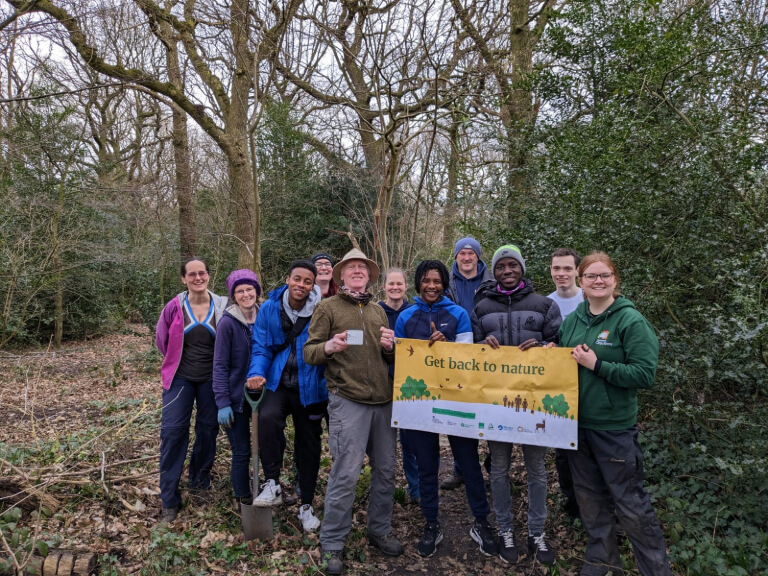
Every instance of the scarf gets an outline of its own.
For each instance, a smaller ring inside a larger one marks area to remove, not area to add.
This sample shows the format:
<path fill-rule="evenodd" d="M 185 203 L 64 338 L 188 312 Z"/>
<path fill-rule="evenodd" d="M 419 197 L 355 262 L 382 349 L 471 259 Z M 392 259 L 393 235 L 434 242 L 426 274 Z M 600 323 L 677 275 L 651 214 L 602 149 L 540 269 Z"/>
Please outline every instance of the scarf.
<path fill-rule="evenodd" d="M 338 288 L 357 302 L 365 305 L 372 299 L 372 295 L 368 292 L 360 292 L 352 291 L 345 286 Z"/>
<path fill-rule="evenodd" d="M 524 287 L 524 283 L 522 280 L 519 285 L 515 288 L 511 290 L 506 290 L 502 289 L 500 285 L 497 284 L 496 290 L 500 293 L 506 295 L 510 295 L 514 293 Z"/>

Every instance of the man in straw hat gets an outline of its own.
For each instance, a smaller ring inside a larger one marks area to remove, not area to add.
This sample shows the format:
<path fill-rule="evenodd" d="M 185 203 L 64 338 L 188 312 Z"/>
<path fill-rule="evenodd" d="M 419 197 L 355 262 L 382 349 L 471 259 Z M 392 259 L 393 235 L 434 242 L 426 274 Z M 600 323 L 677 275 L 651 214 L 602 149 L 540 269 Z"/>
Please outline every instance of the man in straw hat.
<path fill-rule="evenodd" d="M 343 548 L 350 529 L 357 480 L 367 450 L 373 467 L 367 518 L 368 541 L 386 554 L 395 556 L 403 553 L 402 545 L 392 533 L 391 524 L 396 464 L 396 430 L 391 427 L 392 401 L 392 386 L 388 377 L 388 364 L 394 361 L 394 332 L 389 328 L 386 312 L 377 305 L 367 288 L 379 277 L 379 267 L 358 249 L 352 249 L 333 267 L 333 279 L 340 287 L 337 295 L 323 300 L 317 305 L 309 329 L 309 338 L 303 351 L 306 363 L 326 366 L 326 376 L 329 395 L 329 440 L 333 464 L 326 491 L 324 513 L 320 536 L 328 574 L 340 575 L 343 570 Z"/>

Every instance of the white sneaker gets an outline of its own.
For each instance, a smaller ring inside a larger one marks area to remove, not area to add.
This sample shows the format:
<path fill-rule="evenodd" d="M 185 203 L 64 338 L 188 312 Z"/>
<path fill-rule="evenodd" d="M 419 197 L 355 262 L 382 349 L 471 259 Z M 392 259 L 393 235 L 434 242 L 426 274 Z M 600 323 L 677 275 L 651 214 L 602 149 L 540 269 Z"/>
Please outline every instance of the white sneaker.
<path fill-rule="evenodd" d="M 315 530 L 320 526 L 321 522 L 313 513 L 313 506 L 306 504 L 301 506 L 297 517 L 302 521 L 304 532 L 311 532 Z"/>
<path fill-rule="evenodd" d="M 269 507 L 279 505 L 283 502 L 282 494 L 280 484 L 271 479 L 261 485 L 262 491 L 253 501 L 253 505 L 259 507 Z"/>

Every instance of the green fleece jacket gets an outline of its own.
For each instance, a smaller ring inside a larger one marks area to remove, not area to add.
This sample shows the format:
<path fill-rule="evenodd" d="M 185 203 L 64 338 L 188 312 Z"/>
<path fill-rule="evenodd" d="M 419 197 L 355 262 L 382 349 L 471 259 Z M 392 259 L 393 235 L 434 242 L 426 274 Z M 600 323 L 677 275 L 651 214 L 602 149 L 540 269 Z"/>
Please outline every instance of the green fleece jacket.
<path fill-rule="evenodd" d="M 560 346 L 569 347 L 586 344 L 595 352 L 599 361 L 596 372 L 582 366 L 578 367 L 579 389 L 579 427 L 596 430 L 620 430 L 634 426 L 638 419 L 637 389 L 652 387 L 658 362 L 659 350 L 658 340 L 651 325 L 629 300 L 620 295 L 609 308 L 597 317 L 589 313 L 587 301 L 580 303 L 574 312 L 567 316 L 559 330 Z"/>
<path fill-rule="evenodd" d="M 388 364 L 394 361 L 394 352 L 386 353 L 380 343 L 381 327 L 389 328 L 387 316 L 384 310 L 374 301 L 361 305 L 345 293 L 341 292 L 335 296 L 323 300 L 316 306 L 309 328 L 309 336 L 304 348 L 304 361 L 312 365 L 326 365 L 325 375 L 328 391 L 357 402 L 368 404 L 382 404 L 393 401 L 393 387 L 388 375 Z M 349 345 L 345 350 L 326 356 L 324 350 L 325 343 L 335 335 L 346 330 L 363 330 L 363 345 Z"/>

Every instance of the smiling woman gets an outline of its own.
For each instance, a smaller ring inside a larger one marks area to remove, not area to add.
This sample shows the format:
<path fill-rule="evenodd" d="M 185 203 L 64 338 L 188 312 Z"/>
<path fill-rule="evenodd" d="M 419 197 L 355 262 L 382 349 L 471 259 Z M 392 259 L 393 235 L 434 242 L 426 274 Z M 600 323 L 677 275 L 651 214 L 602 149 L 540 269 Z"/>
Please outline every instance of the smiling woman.
<path fill-rule="evenodd" d="M 230 297 L 235 303 L 227 308 L 219 325 L 215 346 L 213 381 L 213 390 L 218 411 L 218 423 L 225 429 L 230 443 L 232 455 L 231 468 L 231 480 L 235 498 L 240 502 L 250 504 L 252 497 L 249 479 L 250 444 L 249 424 L 251 413 L 249 404 L 244 401 L 243 391 L 250 360 L 252 330 L 258 310 L 257 300 L 261 293 L 261 288 L 257 275 L 249 269 L 234 270 L 227 278 L 227 286 Z"/>
<path fill-rule="evenodd" d="M 206 262 L 193 257 L 181 265 L 181 280 L 188 290 L 179 294 L 164 307 L 156 327 L 156 345 L 164 357 L 161 374 L 163 384 L 161 426 L 160 483 L 163 510 L 160 517 L 160 522 L 170 522 L 176 518 L 181 502 L 179 486 L 189 439 L 189 430 L 193 407 L 196 407 L 195 439 L 189 464 L 189 486 L 191 490 L 210 490 L 210 474 L 215 456 L 218 425 L 212 382 L 214 351 L 217 327 L 225 308 L 227 300 L 208 291 L 209 271 Z"/>

